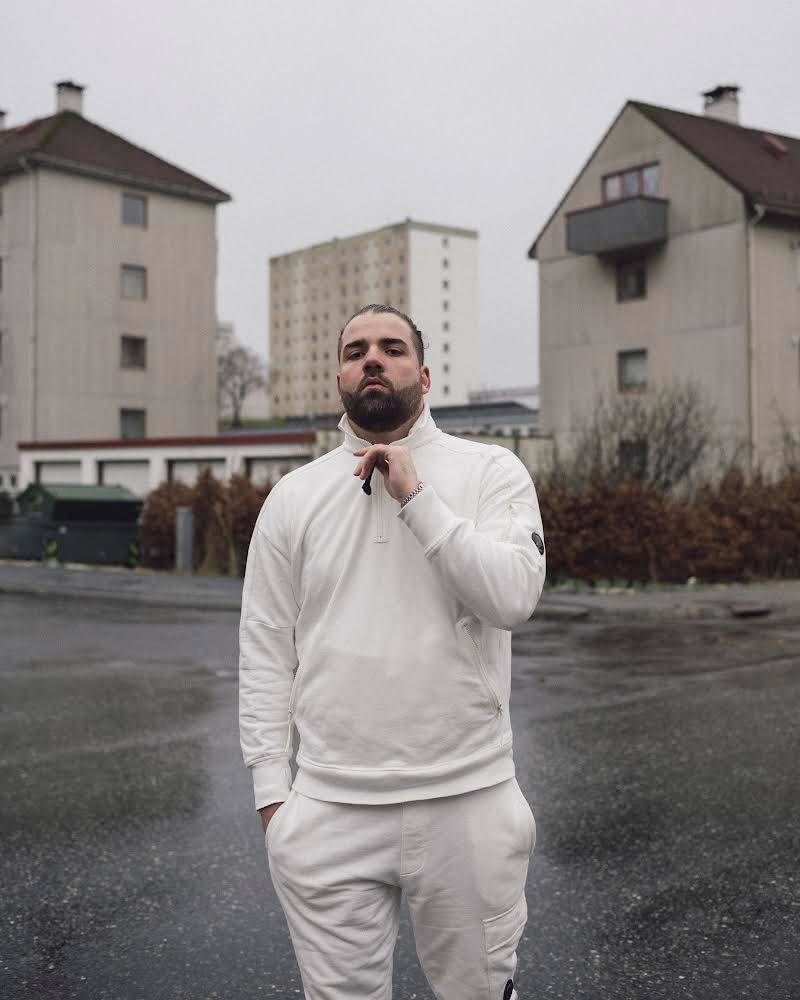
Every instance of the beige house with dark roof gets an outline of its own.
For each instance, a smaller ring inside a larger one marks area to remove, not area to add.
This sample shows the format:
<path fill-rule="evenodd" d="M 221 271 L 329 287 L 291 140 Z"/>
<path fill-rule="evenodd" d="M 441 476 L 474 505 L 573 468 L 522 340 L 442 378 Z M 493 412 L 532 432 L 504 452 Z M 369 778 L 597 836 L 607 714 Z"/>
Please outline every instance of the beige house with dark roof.
<path fill-rule="evenodd" d="M 133 438 L 215 433 L 216 427 L 215 341 L 216 327 L 216 205 L 229 200 L 229 195 L 83 117 L 81 87 L 69 82 L 58 83 L 56 114 L 7 129 L 0 113 L 0 490 L 17 486 L 17 442 L 98 438 Z"/>
<path fill-rule="evenodd" d="M 671 381 L 698 380 L 716 411 L 717 432 L 729 455 L 737 448 L 751 462 L 772 466 L 780 458 L 780 419 L 800 433 L 800 140 L 738 125 L 738 87 L 719 87 L 705 94 L 705 114 L 695 115 L 633 101 L 625 105 L 528 251 L 539 264 L 540 312 L 541 433 L 552 433 L 559 447 L 567 450 L 579 423 L 588 413 L 598 393 L 641 393 Z"/>

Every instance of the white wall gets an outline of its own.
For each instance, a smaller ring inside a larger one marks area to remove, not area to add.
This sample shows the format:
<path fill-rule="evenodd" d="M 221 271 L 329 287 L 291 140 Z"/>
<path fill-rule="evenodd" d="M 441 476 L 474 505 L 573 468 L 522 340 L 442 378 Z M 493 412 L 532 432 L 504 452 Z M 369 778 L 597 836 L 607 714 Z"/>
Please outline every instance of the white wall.
<path fill-rule="evenodd" d="M 468 404 L 468 391 L 481 383 L 478 368 L 478 238 L 416 226 L 411 222 L 409 229 L 409 313 L 423 333 L 426 344 L 426 361 L 431 370 L 432 386 L 428 398 L 431 406 Z M 443 289 L 442 281 L 450 281 L 449 289 Z M 444 343 L 450 344 L 449 353 L 443 350 Z M 449 302 L 449 310 L 442 308 L 445 301 Z M 451 366 L 448 374 L 444 370 L 444 364 Z M 442 262 L 446 259 L 450 265 L 445 268 Z M 444 323 L 449 323 L 449 330 L 444 329 Z M 445 385 L 449 386 L 449 393 L 444 392 Z"/>
<path fill-rule="evenodd" d="M 318 454 L 316 441 L 301 442 L 255 441 L 234 437 L 205 444 L 195 443 L 125 447 L 113 446 L 109 447 L 85 446 L 26 449 L 20 453 L 19 492 L 37 479 L 37 468 L 41 481 L 112 485 L 119 483 L 141 496 L 170 478 L 193 484 L 201 466 L 210 466 L 215 477 L 226 479 L 235 474 L 245 473 L 249 464 L 253 481 L 258 483 L 267 469 L 274 483 L 281 474 L 313 459 Z"/>

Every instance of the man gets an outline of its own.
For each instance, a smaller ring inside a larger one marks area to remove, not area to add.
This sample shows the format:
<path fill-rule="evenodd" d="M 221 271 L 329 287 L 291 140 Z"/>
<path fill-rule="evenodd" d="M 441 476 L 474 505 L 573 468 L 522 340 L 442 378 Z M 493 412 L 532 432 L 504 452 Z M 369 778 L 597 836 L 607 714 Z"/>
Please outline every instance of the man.
<path fill-rule="evenodd" d="M 307 1000 L 383 1000 L 391 995 L 392 963 L 402 892 L 407 898 L 420 963 L 438 1000 L 507 1000 L 518 997 L 513 985 L 517 946 L 526 921 L 525 879 L 535 839 L 535 819 L 515 779 L 509 713 L 511 629 L 532 615 L 545 577 L 544 543 L 536 493 L 527 470 L 509 450 L 456 439 L 437 430 L 424 398 L 431 385 L 420 333 L 410 318 L 389 306 L 369 305 L 352 316 L 340 335 L 337 385 L 346 414 L 340 424 L 345 441 L 338 449 L 280 479 L 262 507 L 249 549 L 240 627 L 240 714 L 243 755 L 253 775 L 256 807 L 262 815 L 272 881 L 288 922 Z M 294 725 L 300 737 L 295 783 L 289 766 Z"/>

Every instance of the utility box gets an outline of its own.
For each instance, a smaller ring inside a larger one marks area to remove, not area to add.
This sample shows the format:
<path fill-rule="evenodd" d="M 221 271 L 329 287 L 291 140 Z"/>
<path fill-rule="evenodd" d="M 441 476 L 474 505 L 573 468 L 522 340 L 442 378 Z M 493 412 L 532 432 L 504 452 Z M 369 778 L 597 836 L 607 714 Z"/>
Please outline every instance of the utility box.
<path fill-rule="evenodd" d="M 0 518 L 0 557 L 6 558 L 99 564 L 134 565 L 138 560 L 138 521 L 142 505 L 141 499 L 123 487 L 56 484 L 30 484 L 16 499 L 16 509 L 10 517 Z"/>

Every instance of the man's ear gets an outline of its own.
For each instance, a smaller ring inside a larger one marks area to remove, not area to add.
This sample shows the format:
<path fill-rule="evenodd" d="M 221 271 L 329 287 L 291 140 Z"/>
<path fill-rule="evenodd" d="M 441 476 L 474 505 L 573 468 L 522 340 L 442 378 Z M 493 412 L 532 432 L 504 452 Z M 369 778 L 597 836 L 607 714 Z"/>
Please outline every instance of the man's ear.
<path fill-rule="evenodd" d="M 423 395 L 429 393 L 431 386 L 431 382 L 430 371 L 427 365 L 423 365 L 420 370 L 423 390 Z"/>

